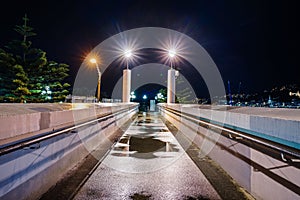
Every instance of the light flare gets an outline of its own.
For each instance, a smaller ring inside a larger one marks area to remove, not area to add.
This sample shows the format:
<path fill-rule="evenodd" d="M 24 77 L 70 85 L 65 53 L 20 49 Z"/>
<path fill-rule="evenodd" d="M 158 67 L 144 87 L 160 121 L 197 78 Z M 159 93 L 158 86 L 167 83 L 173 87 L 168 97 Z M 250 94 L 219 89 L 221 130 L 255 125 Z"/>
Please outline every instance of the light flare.
<path fill-rule="evenodd" d="M 94 58 L 91 58 L 90 61 L 91 63 L 96 64 L 97 62 L 98 61 Z"/>
<path fill-rule="evenodd" d="M 124 51 L 124 56 L 127 58 L 129 58 L 133 55 L 132 50 L 129 49 Z"/>
<path fill-rule="evenodd" d="M 116 45 L 112 47 L 112 51 L 117 55 L 119 56 L 115 58 L 120 61 L 121 66 L 124 66 L 133 65 L 137 64 L 137 60 L 141 59 L 140 55 L 139 57 L 137 50 L 142 49 L 138 41 L 138 37 L 126 37 L 126 34 L 124 34 L 123 36 L 122 34 L 122 39 L 117 41 L 116 39 L 115 43 Z"/>
<path fill-rule="evenodd" d="M 166 40 L 162 41 L 160 41 L 161 49 L 161 54 L 160 59 L 165 65 L 169 65 L 173 66 L 176 64 L 178 65 L 181 61 L 182 63 L 185 58 L 186 52 L 188 47 L 187 46 L 183 40 L 182 38 L 170 35 Z"/>
<path fill-rule="evenodd" d="M 171 49 L 169 51 L 168 49 L 168 54 L 170 58 L 172 58 L 176 56 L 176 51 Z"/>

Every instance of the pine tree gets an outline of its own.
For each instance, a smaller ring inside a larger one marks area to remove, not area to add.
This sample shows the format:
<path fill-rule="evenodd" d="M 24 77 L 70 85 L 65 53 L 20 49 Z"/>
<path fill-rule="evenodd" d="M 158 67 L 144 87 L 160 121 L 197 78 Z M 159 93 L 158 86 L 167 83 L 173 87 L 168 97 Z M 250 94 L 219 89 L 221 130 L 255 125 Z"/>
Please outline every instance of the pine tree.
<path fill-rule="evenodd" d="M 29 80 L 26 73 L 21 65 L 16 64 L 15 66 L 14 64 L 13 70 L 15 74 L 15 76 L 13 80 L 13 85 L 15 89 L 14 88 L 13 93 L 17 98 L 15 99 L 19 102 L 24 102 L 26 95 L 29 95 L 30 93 L 30 92 L 27 87 L 28 80 Z"/>
<path fill-rule="evenodd" d="M 7 53 L 5 50 L 1 49 L 0 50 L 0 101 L 3 102 L 13 102 L 15 96 L 10 92 L 15 89 L 12 84 L 14 79 L 15 75 L 13 68 L 15 61 L 12 54 Z"/>
<path fill-rule="evenodd" d="M 30 91 L 27 89 L 28 79 L 27 75 L 24 70 L 22 65 L 18 64 L 12 54 L 6 52 L 2 49 L 0 49 L 0 88 L 1 86 L 0 94 L 1 98 L 0 100 L 6 102 L 22 102 L 25 98 L 25 96 L 30 94 Z"/>
<path fill-rule="evenodd" d="M 27 21 L 29 21 L 29 17 L 28 19 L 27 14 L 25 14 L 24 18 L 23 16 L 24 24 L 22 26 L 18 25 L 16 25 L 14 30 L 23 36 L 22 47 L 23 45 L 23 62 L 25 62 L 26 58 L 26 54 L 31 45 L 31 42 L 27 42 L 27 38 L 36 35 L 36 33 L 32 32 L 34 28 L 27 26 Z"/>
<path fill-rule="evenodd" d="M 22 40 L 14 40 L 4 47 L 8 50 L 0 49 L 0 87 L 1 85 L 0 94 L 0 101 L 5 101 L 22 102 L 25 100 L 28 102 L 50 102 L 63 101 L 68 93 L 69 84 L 63 82 L 68 75 L 69 67 L 67 64 L 57 63 L 53 61 L 48 62 L 46 55 L 46 52 L 40 49 L 32 47 L 32 42 L 27 39 L 37 34 L 33 32 L 33 28 L 27 25 L 29 20 L 26 13 L 24 19 L 23 17 L 24 24 L 20 26 L 16 24 L 15 31 L 22 36 Z"/>
<path fill-rule="evenodd" d="M 160 103 L 166 103 L 167 101 L 167 89 L 165 88 L 163 88 L 159 90 L 160 95 L 158 99 L 156 100 Z"/>
<path fill-rule="evenodd" d="M 36 85 L 41 86 L 39 87 L 43 88 L 42 95 L 41 99 L 45 99 L 48 101 L 52 101 L 56 102 L 60 101 L 64 101 L 69 92 L 68 90 L 70 86 L 71 85 L 63 81 L 65 80 L 65 79 L 68 75 L 69 69 L 67 64 L 59 64 L 53 61 L 49 61 L 46 66 L 44 66 L 42 71 L 41 82 Z M 51 98 L 49 98 L 50 96 L 50 92 L 51 94 Z"/>

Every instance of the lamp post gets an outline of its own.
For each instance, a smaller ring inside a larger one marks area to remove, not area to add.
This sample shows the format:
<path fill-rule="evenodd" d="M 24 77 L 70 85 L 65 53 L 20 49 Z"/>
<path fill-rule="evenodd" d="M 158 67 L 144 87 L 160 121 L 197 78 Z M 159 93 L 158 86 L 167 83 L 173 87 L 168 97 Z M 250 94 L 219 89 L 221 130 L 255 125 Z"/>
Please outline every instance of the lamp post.
<path fill-rule="evenodd" d="M 170 66 L 172 70 L 173 68 L 172 64 L 172 60 L 176 55 L 176 51 L 174 50 L 169 50 L 168 53 L 168 55 L 170 59 Z"/>
<path fill-rule="evenodd" d="M 172 66 L 173 59 L 174 59 L 176 55 L 176 51 L 174 50 L 169 50 L 168 53 L 168 55 L 170 59 L 170 67 L 172 67 L 168 70 L 168 74 L 167 91 L 167 103 L 175 103 L 175 84 L 176 70 L 173 69 L 173 64 Z"/>
<path fill-rule="evenodd" d="M 126 68 L 128 71 L 129 67 L 129 63 L 128 65 L 129 60 L 132 55 L 132 51 L 130 50 L 126 50 L 125 52 L 124 50 L 124 54 L 126 61 Z"/>
<path fill-rule="evenodd" d="M 123 55 L 126 60 L 126 69 L 123 70 L 123 88 L 122 101 L 125 103 L 129 103 L 130 101 L 131 80 L 131 70 L 129 68 L 129 60 L 132 56 L 133 55 L 131 50 L 128 50 L 124 51 Z"/>
<path fill-rule="evenodd" d="M 100 102 L 100 93 L 101 79 L 101 73 L 96 59 L 94 58 L 93 58 L 89 60 L 91 61 L 90 62 L 96 65 L 97 73 L 98 73 L 98 77 L 97 92 L 97 101 Z"/>

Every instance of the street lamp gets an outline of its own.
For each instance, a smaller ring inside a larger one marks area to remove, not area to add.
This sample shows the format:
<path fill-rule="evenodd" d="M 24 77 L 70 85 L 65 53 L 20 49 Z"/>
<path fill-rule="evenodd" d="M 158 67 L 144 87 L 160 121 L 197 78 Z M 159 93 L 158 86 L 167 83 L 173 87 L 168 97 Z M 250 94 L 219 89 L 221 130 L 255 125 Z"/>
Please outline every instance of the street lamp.
<path fill-rule="evenodd" d="M 90 61 L 91 63 L 96 65 L 97 73 L 98 71 L 98 78 L 97 93 L 97 99 L 99 103 L 100 100 L 100 92 L 101 78 L 101 73 L 96 59 L 95 58 L 91 58 Z"/>
<path fill-rule="evenodd" d="M 133 54 L 132 55 L 132 50 L 128 49 L 124 51 L 124 56 L 126 60 L 126 69 L 129 69 L 128 64 L 129 66 L 128 62 L 129 64 L 129 60 Z"/>
<path fill-rule="evenodd" d="M 133 54 L 131 49 L 126 49 L 123 53 L 123 57 L 125 58 L 126 62 L 126 69 L 123 70 L 123 88 L 122 101 L 126 103 L 130 102 L 130 97 L 131 97 L 130 93 L 131 87 L 131 70 L 129 68 L 129 60 L 132 58 Z"/>
<path fill-rule="evenodd" d="M 175 103 L 175 86 L 176 70 L 173 69 L 173 65 L 172 64 L 174 58 L 175 60 L 176 54 L 176 50 L 174 49 L 169 49 L 168 51 L 168 55 L 170 62 L 170 67 L 172 67 L 168 70 L 168 74 L 167 91 L 167 103 Z"/>
<path fill-rule="evenodd" d="M 170 59 L 170 63 L 171 69 L 173 68 L 172 63 L 173 60 L 176 55 L 176 51 L 172 49 L 169 49 L 168 51 L 168 55 Z"/>

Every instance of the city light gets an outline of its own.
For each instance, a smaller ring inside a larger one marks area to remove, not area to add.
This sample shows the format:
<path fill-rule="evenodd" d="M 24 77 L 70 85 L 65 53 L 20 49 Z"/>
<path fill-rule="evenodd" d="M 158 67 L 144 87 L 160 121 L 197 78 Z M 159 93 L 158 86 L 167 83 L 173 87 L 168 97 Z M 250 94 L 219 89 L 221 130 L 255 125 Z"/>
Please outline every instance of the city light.
<path fill-rule="evenodd" d="M 45 99 L 50 100 L 53 98 L 51 97 L 52 91 L 50 90 L 50 86 L 45 86 L 45 90 L 42 90 L 41 94 L 43 95 L 47 95 L 45 98 Z"/>
<path fill-rule="evenodd" d="M 143 95 L 143 99 L 147 99 L 147 95 Z"/>
<path fill-rule="evenodd" d="M 132 92 L 130 93 L 130 97 L 132 100 L 136 99 L 136 96 L 134 92 Z"/>
<path fill-rule="evenodd" d="M 165 97 L 160 93 L 158 93 L 157 96 L 158 99 L 163 99 Z"/>
<path fill-rule="evenodd" d="M 289 92 L 289 96 L 295 96 L 300 97 L 300 92 L 298 91 L 294 93 L 293 92 Z"/>

